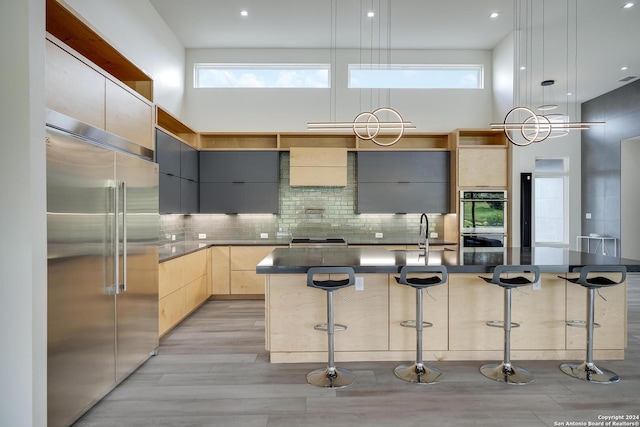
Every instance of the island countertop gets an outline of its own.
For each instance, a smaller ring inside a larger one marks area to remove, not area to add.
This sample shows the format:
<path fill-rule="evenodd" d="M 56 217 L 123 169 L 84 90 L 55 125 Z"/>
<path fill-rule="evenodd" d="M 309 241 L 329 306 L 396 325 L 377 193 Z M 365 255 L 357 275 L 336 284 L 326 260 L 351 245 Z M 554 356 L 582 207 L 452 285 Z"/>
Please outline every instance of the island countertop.
<path fill-rule="evenodd" d="M 427 265 L 445 265 L 450 273 L 490 273 L 496 265 L 538 265 L 543 272 L 561 273 L 573 271 L 577 267 L 588 265 L 625 265 L 630 272 L 640 272 L 640 260 L 635 260 L 574 251 L 560 248 L 546 247 L 522 248 L 518 246 L 508 248 L 485 248 L 429 249 Z M 397 273 L 404 265 L 425 265 L 426 258 L 421 250 L 390 250 L 372 247 L 356 248 L 276 248 L 256 266 L 256 273 L 261 274 L 296 274 L 305 273 L 311 267 L 334 266 L 350 266 L 358 273 Z"/>

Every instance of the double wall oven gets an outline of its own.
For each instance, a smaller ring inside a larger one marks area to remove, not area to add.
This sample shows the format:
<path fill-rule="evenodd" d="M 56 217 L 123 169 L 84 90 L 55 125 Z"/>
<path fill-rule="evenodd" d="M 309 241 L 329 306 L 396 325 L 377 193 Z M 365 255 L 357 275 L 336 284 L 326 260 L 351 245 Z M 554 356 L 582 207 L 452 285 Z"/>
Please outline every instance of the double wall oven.
<path fill-rule="evenodd" d="M 505 247 L 507 243 L 507 192 L 502 190 L 472 191 L 462 190 L 460 194 L 460 247 Z"/>

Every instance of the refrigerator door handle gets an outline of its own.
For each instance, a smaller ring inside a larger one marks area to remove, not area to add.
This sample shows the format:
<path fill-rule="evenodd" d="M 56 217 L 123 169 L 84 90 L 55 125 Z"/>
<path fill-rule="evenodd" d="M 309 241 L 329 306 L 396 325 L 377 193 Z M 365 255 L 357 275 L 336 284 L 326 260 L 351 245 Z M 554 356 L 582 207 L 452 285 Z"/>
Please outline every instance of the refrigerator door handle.
<path fill-rule="evenodd" d="M 127 259 L 128 255 L 127 248 L 127 185 L 124 181 L 120 184 L 122 185 L 122 190 L 123 204 L 122 208 L 123 218 L 122 222 L 123 234 L 123 263 L 122 261 L 123 277 L 122 286 L 120 290 L 122 292 L 127 292 Z"/>
<path fill-rule="evenodd" d="M 119 261 L 119 249 L 120 223 L 119 216 L 120 208 L 119 204 L 120 196 L 120 182 L 116 180 L 114 188 L 114 235 L 113 233 L 114 251 L 113 255 L 114 257 L 114 286 L 115 294 L 120 293 L 119 278 L 120 274 L 119 273 L 120 262 Z"/>

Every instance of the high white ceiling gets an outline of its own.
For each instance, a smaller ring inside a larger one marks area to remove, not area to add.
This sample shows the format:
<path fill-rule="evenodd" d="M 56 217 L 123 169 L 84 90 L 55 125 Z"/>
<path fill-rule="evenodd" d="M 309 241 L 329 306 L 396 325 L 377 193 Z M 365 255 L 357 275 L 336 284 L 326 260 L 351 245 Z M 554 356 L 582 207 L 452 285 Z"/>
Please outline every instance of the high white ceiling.
<path fill-rule="evenodd" d="M 569 85 L 578 84 L 578 101 L 585 101 L 626 84 L 621 79 L 630 76 L 640 76 L 640 0 L 633 8 L 623 9 L 624 0 L 576 0 L 545 0 L 334 0 L 240 0 L 149 0 L 186 48 L 330 48 L 333 40 L 337 48 L 360 48 L 371 43 L 387 49 L 387 41 L 392 49 L 492 49 L 515 29 L 514 7 L 525 2 L 518 15 L 523 21 L 532 23 L 533 29 L 524 31 L 533 41 L 528 52 L 523 49 L 525 59 L 535 62 L 539 70 L 544 62 L 544 73 L 529 79 L 537 85 L 541 79 L 570 80 Z M 373 25 L 363 17 L 370 9 L 376 12 Z M 500 12 L 498 19 L 489 19 L 490 12 Z M 249 16 L 241 17 L 240 10 L 248 10 Z M 577 37 L 577 56 L 572 52 Z M 564 96 L 564 87 L 555 87 Z M 576 13 L 578 25 L 577 32 L 574 26 Z M 621 71 L 621 66 L 628 66 L 629 70 Z M 544 34 L 544 50 L 540 47 Z"/>

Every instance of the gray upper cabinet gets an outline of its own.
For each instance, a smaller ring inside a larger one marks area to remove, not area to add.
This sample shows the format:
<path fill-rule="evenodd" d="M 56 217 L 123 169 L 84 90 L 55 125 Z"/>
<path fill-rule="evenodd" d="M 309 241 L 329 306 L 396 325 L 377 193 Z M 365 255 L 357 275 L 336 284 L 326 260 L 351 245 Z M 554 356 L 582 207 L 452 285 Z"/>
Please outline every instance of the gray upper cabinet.
<path fill-rule="evenodd" d="M 445 213 L 450 211 L 450 191 L 449 187 L 450 175 L 450 153 L 446 151 L 406 151 L 398 152 L 380 151 L 363 152 L 358 152 L 357 163 L 357 180 L 358 184 L 357 205 L 358 213 Z"/>
<path fill-rule="evenodd" d="M 177 214 L 199 213 L 198 205 L 199 201 L 198 192 L 198 170 L 199 166 L 197 150 L 159 129 L 156 129 L 156 161 L 159 165 L 160 176 L 159 183 L 159 213 L 164 214 L 170 213 Z"/>
<path fill-rule="evenodd" d="M 275 151 L 201 151 L 200 156 L 200 213 L 277 213 L 279 204 L 278 195 L 279 153 Z"/>
<path fill-rule="evenodd" d="M 156 161 L 159 166 L 159 172 L 175 176 L 181 176 L 181 150 L 182 142 L 160 130 L 156 129 Z"/>
<path fill-rule="evenodd" d="M 197 182 L 199 179 L 199 170 L 198 151 L 194 148 L 186 144 L 181 144 L 180 161 L 180 171 L 181 169 L 180 176 L 183 178 L 188 180 Z"/>

